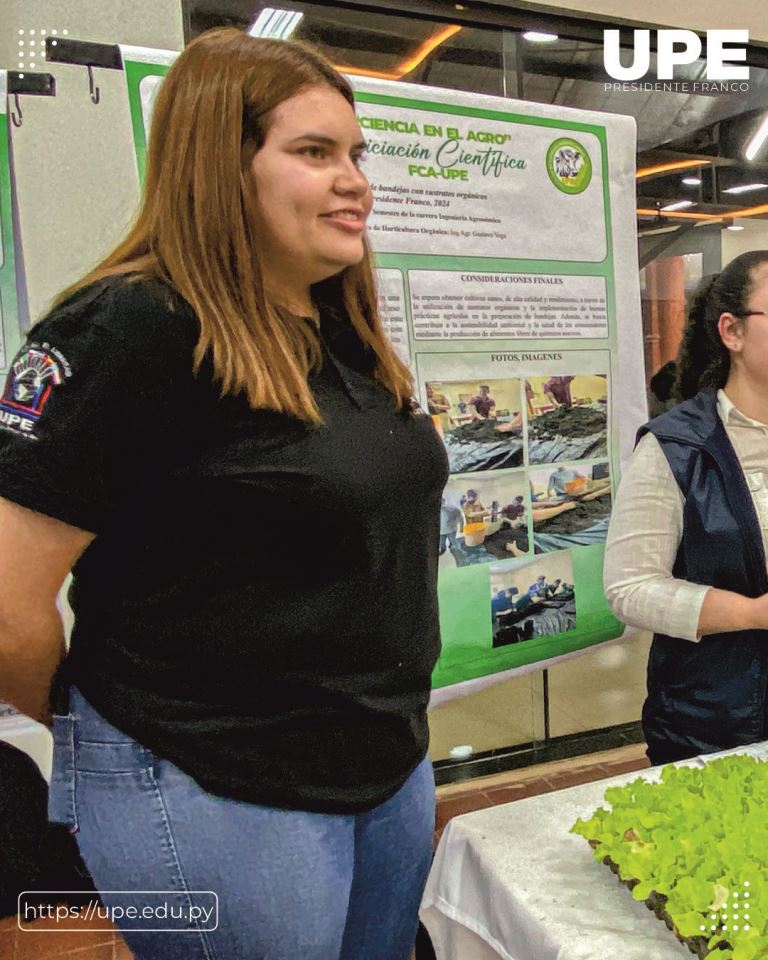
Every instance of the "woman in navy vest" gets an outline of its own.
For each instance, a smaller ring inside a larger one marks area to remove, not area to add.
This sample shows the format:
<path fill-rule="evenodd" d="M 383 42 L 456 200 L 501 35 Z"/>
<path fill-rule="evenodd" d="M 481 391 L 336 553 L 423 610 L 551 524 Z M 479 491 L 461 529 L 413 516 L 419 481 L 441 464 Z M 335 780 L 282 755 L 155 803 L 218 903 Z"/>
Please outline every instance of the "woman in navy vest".
<path fill-rule="evenodd" d="M 605 590 L 610 607 L 623 622 L 655 632 L 648 665 L 648 693 L 642 716 L 650 761 L 658 764 L 768 739 L 768 575 L 766 571 L 766 542 L 768 538 L 768 250 L 742 254 L 700 288 L 691 305 L 681 350 L 678 390 L 682 402 L 642 427 L 615 501 L 605 556 Z"/>

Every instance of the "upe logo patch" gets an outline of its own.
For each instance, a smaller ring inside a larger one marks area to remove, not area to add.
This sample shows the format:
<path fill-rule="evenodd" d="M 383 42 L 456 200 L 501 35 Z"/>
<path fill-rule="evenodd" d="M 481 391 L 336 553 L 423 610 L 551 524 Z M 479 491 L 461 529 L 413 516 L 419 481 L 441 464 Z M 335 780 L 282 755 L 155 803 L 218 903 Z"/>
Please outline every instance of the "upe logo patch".
<path fill-rule="evenodd" d="M 67 362 L 61 354 L 47 344 L 33 344 L 23 347 L 14 360 L 0 402 L 0 427 L 31 437 L 34 425 L 41 415 L 53 388 L 64 381 L 71 371 Z"/>

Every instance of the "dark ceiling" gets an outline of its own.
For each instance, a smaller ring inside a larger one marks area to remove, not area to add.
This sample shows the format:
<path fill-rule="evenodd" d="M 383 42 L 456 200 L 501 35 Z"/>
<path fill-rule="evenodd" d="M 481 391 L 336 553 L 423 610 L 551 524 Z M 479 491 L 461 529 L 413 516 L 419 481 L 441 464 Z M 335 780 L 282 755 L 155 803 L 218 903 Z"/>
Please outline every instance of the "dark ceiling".
<path fill-rule="evenodd" d="M 768 183 L 768 145 L 759 162 L 746 162 L 743 148 L 768 110 L 768 54 L 762 48 L 750 49 L 750 90 L 735 93 L 625 92 L 605 88 L 610 79 L 604 71 L 599 31 L 593 25 L 538 16 L 532 26 L 558 33 L 559 41 L 545 45 L 523 41 L 519 28 L 531 18 L 522 11 L 501 13 L 496 8 L 491 26 L 465 24 L 402 80 L 482 93 L 517 95 L 533 101 L 634 116 L 638 124 L 638 170 L 663 164 L 698 160 L 701 166 L 638 178 L 638 208 L 652 212 L 639 218 L 665 221 L 671 216 L 660 207 L 686 199 L 693 202 L 685 214 L 733 217 L 745 208 L 768 203 L 768 187 L 741 195 L 724 193 L 728 187 L 748 183 Z M 430 13 L 442 10 L 442 19 L 424 17 L 425 3 L 392 3 L 336 5 L 280 0 L 279 6 L 304 12 L 296 35 L 319 43 L 338 66 L 389 72 L 415 52 L 428 39 L 458 17 L 454 3 L 429 3 Z M 242 0 L 187 0 L 185 7 L 190 38 L 213 26 L 228 24 L 248 29 L 261 9 L 272 4 Z M 678 79 L 696 83 L 706 80 L 703 59 L 687 67 Z M 681 177 L 699 175 L 702 183 L 696 187 L 683 184 Z M 470 11 L 480 18 L 476 3 Z"/>

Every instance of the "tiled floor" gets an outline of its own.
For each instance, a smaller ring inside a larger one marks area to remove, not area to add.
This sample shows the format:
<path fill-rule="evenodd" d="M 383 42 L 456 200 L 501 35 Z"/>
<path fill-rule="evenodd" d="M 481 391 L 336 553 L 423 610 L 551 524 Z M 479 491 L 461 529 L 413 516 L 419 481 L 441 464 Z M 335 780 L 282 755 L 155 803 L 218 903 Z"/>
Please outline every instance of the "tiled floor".
<path fill-rule="evenodd" d="M 467 782 L 443 786 L 438 789 L 436 844 L 446 824 L 452 817 L 479 809 L 608 777 L 649 766 L 642 745 L 633 745 L 584 757 L 532 767 Z M 40 920 L 34 924 L 34 930 L 18 930 L 15 918 L 0 920 L 0 960 L 132 960 L 132 954 L 112 926 L 107 921 L 99 921 L 100 930 L 91 933 L 50 932 L 56 921 Z"/>
<path fill-rule="evenodd" d="M 618 775 L 622 773 L 643 769 L 649 766 L 643 743 L 572 759 L 539 765 L 475 780 L 439 787 L 437 793 L 438 799 L 435 838 L 436 844 L 448 820 L 455 816 L 496 805 Z"/>
<path fill-rule="evenodd" d="M 23 931 L 18 929 L 16 917 L 0 920 L 0 959 L 5 960 L 132 960 L 133 956 L 111 923 L 104 921 L 91 922 L 89 926 L 101 928 L 93 932 L 62 932 L 57 927 L 55 920 L 42 919 L 36 921 Z"/>

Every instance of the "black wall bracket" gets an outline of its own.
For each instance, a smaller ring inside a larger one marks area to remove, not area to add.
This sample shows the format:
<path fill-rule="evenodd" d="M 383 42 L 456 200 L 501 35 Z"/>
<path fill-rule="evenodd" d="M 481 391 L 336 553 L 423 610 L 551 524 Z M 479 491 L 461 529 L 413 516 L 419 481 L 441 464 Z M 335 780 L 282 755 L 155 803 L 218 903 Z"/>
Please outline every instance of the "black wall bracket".
<path fill-rule="evenodd" d="M 7 71 L 7 94 L 14 97 L 14 107 L 10 112 L 11 122 L 17 127 L 21 127 L 24 120 L 19 95 L 56 96 L 56 86 L 54 76 L 48 73 L 23 71 Z"/>
<path fill-rule="evenodd" d="M 46 58 L 47 62 L 80 65 L 87 67 L 89 86 L 89 93 L 92 103 L 99 104 L 101 96 L 100 88 L 95 85 L 93 73 L 94 68 L 122 70 L 123 64 L 119 46 L 115 44 L 109 44 L 58 37 L 46 37 Z"/>

